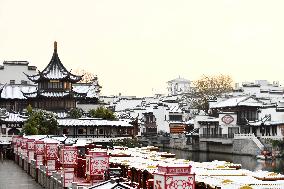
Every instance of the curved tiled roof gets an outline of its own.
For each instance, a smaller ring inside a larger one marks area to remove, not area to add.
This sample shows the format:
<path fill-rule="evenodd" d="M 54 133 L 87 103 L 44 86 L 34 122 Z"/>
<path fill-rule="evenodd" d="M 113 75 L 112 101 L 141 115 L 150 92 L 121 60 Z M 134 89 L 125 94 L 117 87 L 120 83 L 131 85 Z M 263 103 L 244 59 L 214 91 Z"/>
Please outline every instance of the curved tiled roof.
<path fill-rule="evenodd" d="M 67 79 L 74 83 L 80 81 L 82 78 L 82 76 L 78 76 L 71 73 L 67 70 L 61 62 L 57 52 L 57 42 L 54 42 L 54 50 L 53 55 L 50 62 L 49 63 L 43 71 L 38 73 L 37 75 L 27 75 L 28 79 L 29 79 L 34 82 L 38 82 L 38 80 L 43 79 L 49 79 L 54 80 Z"/>

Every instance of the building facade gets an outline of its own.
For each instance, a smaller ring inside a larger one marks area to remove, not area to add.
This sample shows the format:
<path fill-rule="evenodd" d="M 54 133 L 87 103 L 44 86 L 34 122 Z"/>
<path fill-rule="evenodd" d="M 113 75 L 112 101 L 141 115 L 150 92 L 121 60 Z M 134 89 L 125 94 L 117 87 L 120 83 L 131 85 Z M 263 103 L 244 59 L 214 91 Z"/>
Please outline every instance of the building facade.
<path fill-rule="evenodd" d="M 95 75 L 91 83 L 77 83 L 81 80 L 82 76 L 75 75 L 66 69 L 59 58 L 57 51 L 57 44 L 55 41 L 54 46 L 54 51 L 51 60 L 44 70 L 36 72 L 36 67 L 28 67 L 28 62 L 13 63 L 6 63 L 3 65 L 9 65 L 8 69 L 4 67 L 4 71 L 8 71 L 8 75 L 10 67 L 16 67 L 27 68 L 22 70 L 19 71 L 19 69 L 14 70 L 14 74 L 10 73 L 11 77 L 6 77 L 7 73 L 4 73 L 5 79 L 1 80 L 0 84 L 10 80 L 14 81 L 0 85 L 0 108 L 4 108 L 9 111 L 20 112 L 30 104 L 34 108 L 57 112 L 66 112 L 80 104 L 80 106 L 97 104 L 101 87 L 98 83 L 98 79 Z M 27 82 L 20 82 L 20 78 L 22 81 L 24 76 Z M 28 70 L 34 70 L 32 71 L 26 71 Z"/>
<path fill-rule="evenodd" d="M 35 66 L 30 66 L 28 61 L 4 61 L 2 66 L 1 64 L 0 67 L 0 84 L 33 84 L 23 73 L 30 74 L 28 75 L 33 75 L 37 74 L 37 67 Z"/>
<path fill-rule="evenodd" d="M 187 93 L 189 93 L 191 89 L 191 81 L 180 77 L 175 79 L 174 79 L 167 82 L 168 86 L 167 88 L 168 90 L 168 95 L 177 95 Z"/>

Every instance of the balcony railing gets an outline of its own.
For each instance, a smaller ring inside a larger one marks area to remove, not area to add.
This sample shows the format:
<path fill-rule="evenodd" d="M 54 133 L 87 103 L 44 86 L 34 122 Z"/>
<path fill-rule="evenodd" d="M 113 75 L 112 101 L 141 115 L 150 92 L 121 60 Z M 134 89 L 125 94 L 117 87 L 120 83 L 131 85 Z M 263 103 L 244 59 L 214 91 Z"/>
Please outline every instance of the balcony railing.
<path fill-rule="evenodd" d="M 199 137 L 202 138 L 221 138 L 225 139 L 230 138 L 234 138 L 234 133 L 229 133 L 231 134 L 200 134 Z"/>

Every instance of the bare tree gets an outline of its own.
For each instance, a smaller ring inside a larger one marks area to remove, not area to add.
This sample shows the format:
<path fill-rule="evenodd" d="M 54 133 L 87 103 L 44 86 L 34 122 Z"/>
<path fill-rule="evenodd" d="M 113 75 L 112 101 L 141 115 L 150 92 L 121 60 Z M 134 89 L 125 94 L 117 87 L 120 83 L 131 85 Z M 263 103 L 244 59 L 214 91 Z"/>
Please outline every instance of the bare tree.
<path fill-rule="evenodd" d="M 231 77 L 232 76 L 220 74 L 222 75 L 208 76 L 204 75 L 199 79 L 196 81 L 194 81 L 195 90 L 192 95 L 193 99 L 192 104 L 193 108 L 195 108 L 206 111 L 207 112 L 209 108 L 209 105 L 208 100 L 219 97 L 223 94 L 230 92 L 233 90 L 232 83 L 233 81 Z"/>
<path fill-rule="evenodd" d="M 83 69 L 77 69 L 76 71 L 75 69 L 75 74 L 78 75 L 83 75 L 82 80 L 78 83 L 88 83 L 92 82 L 95 76 L 94 75 L 94 74 Z"/>

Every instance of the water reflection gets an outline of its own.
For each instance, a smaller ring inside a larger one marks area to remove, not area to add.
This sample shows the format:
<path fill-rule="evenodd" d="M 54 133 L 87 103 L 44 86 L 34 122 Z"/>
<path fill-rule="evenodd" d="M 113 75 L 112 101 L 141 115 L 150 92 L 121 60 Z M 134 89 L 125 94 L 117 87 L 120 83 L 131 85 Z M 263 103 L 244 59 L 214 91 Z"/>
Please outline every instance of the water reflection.
<path fill-rule="evenodd" d="M 242 168 L 247 169 L 252 171 L 261 170 L 273 171 L 275 172 L 284 174 L 284 161 L 281 157 L 275 160 L 270 160 L 266 161 L 262 160 L 259 160 L 254 157 L 250 156 L 245 156 L 226 154 L 211 153 L 197 152 L 191 152 L 174 149 L 163 149 L 160 151 L 165 151 L 170 152 L 176 154 L 176 158 L 186 159 L 195 161 L 199 162 L 203 162 L 216 160 L 234 162 L 232 163 L 242 164 Z"/>

